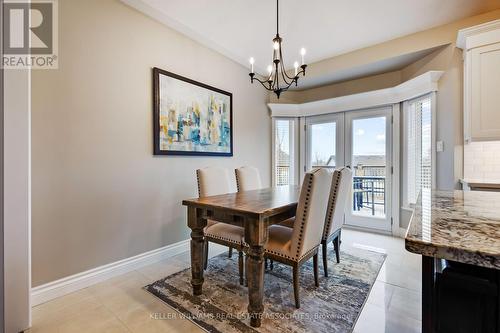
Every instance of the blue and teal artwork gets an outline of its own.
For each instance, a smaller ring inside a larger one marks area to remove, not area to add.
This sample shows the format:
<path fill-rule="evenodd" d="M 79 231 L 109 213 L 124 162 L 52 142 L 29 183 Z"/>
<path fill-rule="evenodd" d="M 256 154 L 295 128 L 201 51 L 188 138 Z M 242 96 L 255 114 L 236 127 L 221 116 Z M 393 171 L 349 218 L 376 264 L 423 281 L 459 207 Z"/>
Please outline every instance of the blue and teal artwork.
<path fill-rule="evenodd" d="M 154 72 L 155 106 L 155 154 L 198 155 L 209 155 L 232 156 L 232 94 L 180 76 L 155 68 Z"/>

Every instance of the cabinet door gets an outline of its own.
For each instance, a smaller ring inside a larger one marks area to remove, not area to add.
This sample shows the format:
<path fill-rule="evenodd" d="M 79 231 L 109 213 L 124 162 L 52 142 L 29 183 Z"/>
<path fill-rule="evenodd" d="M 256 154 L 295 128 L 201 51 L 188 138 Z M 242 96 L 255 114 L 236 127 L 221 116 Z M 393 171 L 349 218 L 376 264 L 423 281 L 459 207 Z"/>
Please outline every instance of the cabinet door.
<path fill-rule="evenodd" d="M 470 107 L 470 109 L 465 111 L 469 113 L 470 128 L 471 140 L 500 140 L 500 43 L 496 43 L 474 49 L 470 51 L 470 66 L 468 74 L 470 74 L 469 96 L 470 100 L 466 102 L 465 108 Z"/>

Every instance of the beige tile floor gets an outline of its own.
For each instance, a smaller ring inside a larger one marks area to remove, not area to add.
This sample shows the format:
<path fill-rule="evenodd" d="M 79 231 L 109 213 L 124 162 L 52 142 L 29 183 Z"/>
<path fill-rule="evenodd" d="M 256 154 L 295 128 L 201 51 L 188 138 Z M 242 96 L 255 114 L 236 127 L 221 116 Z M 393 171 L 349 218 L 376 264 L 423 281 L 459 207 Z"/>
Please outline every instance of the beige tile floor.
<path fill-rule="evenodd" d="M 141 289 L 145 285 L 189 266 L 189 253 L 184 253 L 177 256 L 116 277 L 93 286 L 40 305 L 33 308 L 33 326 L 28 332 L 72 333 L 117 332 L 203 332 L 188 320 L 179 318 L 175 311 Z M 404 251 L 404 243 L 402 239 L 350 230 L 343 230 L 343 243 L 363 247 L 375 247 L 386 252 L 388 256 L 367 301 L 354 330 L 354 333 L 377 332 L 393 333 L 420 332 L 421 322 L 420 306 L 421 302 L 420 291 L 420 257 Z M 221 248 L 212 247 L 212 255 L 220 252 Z"/>

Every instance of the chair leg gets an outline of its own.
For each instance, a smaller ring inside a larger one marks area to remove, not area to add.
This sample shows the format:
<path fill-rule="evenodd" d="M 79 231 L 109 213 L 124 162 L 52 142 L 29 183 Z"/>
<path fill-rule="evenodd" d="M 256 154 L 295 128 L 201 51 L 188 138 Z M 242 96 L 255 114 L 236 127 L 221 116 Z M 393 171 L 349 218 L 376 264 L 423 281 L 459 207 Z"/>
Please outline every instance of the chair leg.
<path fill-rule="evenodd" d="M 318 287 L 319 287 L 318 269 L 318 253 L 316 253 L 313 257 L 313 262 L 314 274 L 315 286 Z"/>
<path fill-rule="evenodd" d="M 244 278 L 243 259 L 243 252 L 241 251 L 238 252 L 238 256 L 239 274 L 239 279 L 240 285 L 243 285 L 244 283 Z"/>
<path fill-rule="evenodd" d="M 300 307 L 299 288 L 299 267 L 296 263 L 294 266 L 293 264 L 293 284 L 294 290 L 295 306 L 298 310 Z"/>
<path fill-rule="evenodd" d="M 328 277 L 327 257 L 327 243 L 328 242 L 324 241 L 322 243 L 322 255 L 324 271 L 324 276 L 327 277 Z"/>
<path fill-rule="evenodd" d="M 272 271 L 274 268 L 274 264 L 273 260 L 270 260 L 270 270 Z"/>
<path fill-rule="evenodd" d="M 340 263 L 340 259 L 339 246 L 339 236 L 338 236 L 331 242 L 333 242 L 334 250 L 335 250 L 336 258 L 337 263 Z"/>
<path fill-rule="evenodd" d="M 245 255 L 244 262 L 244 286 L 247 287 L 248 287 L 248 255 Z"/>
<path fill-rule="evenodd" d="M 269 259 L 265 258 L 265 270 L 268 270 L 268 260 Z"/>
<path fill-rule="evenodd" d="M 247 287 L 248 287 L 248 255 L 245 255 L 244 265 L 245 265 L 244 273 L 245 277 L 245 282 L 244 286 Z"/>
<path fill-rule="evenodd" d="M 208 240 L 205 240 L 204 243 L 204 270 L 206 270 L 208 265 L 208 258 L 209 244 Z"/>
<path fill-rule="evenodd" d="M 230 258 L 232 258 L 233 248 L 231 247 L 229 247 L 229 251 L 228 256 Z"/>

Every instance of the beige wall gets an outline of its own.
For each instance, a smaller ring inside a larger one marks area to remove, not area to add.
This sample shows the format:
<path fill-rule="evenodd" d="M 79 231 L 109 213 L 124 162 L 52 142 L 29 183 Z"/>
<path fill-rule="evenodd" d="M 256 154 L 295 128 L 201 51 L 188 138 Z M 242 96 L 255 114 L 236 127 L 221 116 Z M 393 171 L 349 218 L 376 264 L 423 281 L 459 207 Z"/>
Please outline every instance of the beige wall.
<path fill-rule="evenodd" d="M 34 286 L 186 239 L 190 236 L 181 199 L 196 196 L 195 169 L 208 166 L 236 167 L 249 164 L 259 168 L 265 185 L 270 185 L 271 125 L 266 106 L 267 92 L 259 86 L 249 84 L 246 68 L 170 29 L 115 0 L 67 0 L 59 2 L 59 70 L 33 71 L 32 84 L 32 226 L 33 282 Z M 161 157 L 152 155 L 152 70 L 154 66 L 177 73 L 233 93 L 234 131 L 234 158 L 201 157 Z"/>
<path fill-rule="evenodd" d="M 394 71 L 392 72 L 380 74 L 328 85 L 315 88 L 297 91 L 289 91 L 283 94 L 278 100 L 274 94 L 270 94 L 270 102 L 275 103 L 303 103 L 353 94 L 393 87 L 401 83 L 401 71 Z"/>

